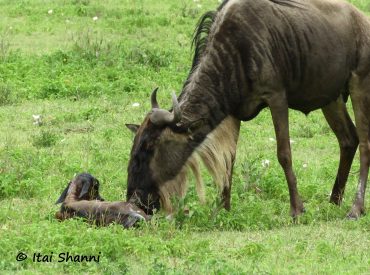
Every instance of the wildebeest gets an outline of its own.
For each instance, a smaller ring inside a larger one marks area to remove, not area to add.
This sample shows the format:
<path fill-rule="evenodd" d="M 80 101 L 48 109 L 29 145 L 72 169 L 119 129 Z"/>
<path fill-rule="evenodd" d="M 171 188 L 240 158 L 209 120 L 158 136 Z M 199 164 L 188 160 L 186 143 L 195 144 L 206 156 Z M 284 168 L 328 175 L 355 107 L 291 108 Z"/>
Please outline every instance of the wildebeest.
<path fill-rule="evenodd" d="M 202 159 L 221 189 L 224 206 L 229 210 L 232 174 L 240 123 L 255 118 L 264 107 L 270 108 L 277 141 L 277 156 L 286 176 L 290 197 L 291 215 L 295 217 L 305 211 L 297 189 L 297 181 L 292 166 L 288 119 L 288 107 L 307 114 L 321 108 L 328 123 L 338 139 L 340 150 L 340 162 L 330 201 L 340 205 L 350 169 L 358 144 L 360 153 L 360 173 L 357 193 L 349 217 L 357 218 L 364 213 L 364 199 L 369 167 L 370 151 L 370 20 L 354 6 L 341 0 L 227 0 L 214 12 L 209 12 L 202 16 L 196 29 L 193 42 L 195 50 L 192 67 L 178 99 L 173 94 L 173 108 L 169 111 L 160 109 L 156 99 L 157 90 L 153 91 L 151 98 L 152 109 L 140 125 L 127 125 L 136 133 L 128 167 L 127 199 L 137 204 L 149 213 L 162 205 L 166 211 L 171 211 L 170 196 L 183 196 L 186 191 L 186 171 L 190 167 L 196 175 L 198 190 L 202 193 L 197 157 Z M 353 123 L 344 104 L 351 97 L 357 129 Z"/>
<path fill-rule="evenodd" d="M 89 174 L 84 173 L 76 176 L 67 186 L 56 203 L 62 203 L 61 208 L 54 216 L 59 220 L 63 220 L 75 217 L 79 217 L 83 218 L 89 222 L 98 225 L 107 225 L 115 222 L 122 225 L 126 228 L 132 227 L 138 220 L 149 220 L 149 217 L 140 209 L 132 203 L 118 201 L 114 202 L 106 202 L 99 194 L 99 181 Z"/>

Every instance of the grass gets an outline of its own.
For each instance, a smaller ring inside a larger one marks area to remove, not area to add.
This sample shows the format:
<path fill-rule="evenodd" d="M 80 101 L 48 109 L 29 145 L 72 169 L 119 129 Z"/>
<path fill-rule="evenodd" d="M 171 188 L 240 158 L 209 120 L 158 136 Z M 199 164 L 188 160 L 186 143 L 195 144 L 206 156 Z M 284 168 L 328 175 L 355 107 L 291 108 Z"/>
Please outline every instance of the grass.
<path fill-rule="evenodd" d="M 100 180 L 103 196 L 109 200 L 124 200 L 127 174 L 126 170 L 133 137 L 123 124 L 141 122 L 150 106 L 149 95 L 152 88 L 160 86 L 159 98 L 163 106 L 170 107 L 170 90 L 179 91 L 186 76 L 191 62 L 190 42 L 193 29 L 198 17 L 205 11 L 217 7 L 217 0 L 183 1 L 108 0 L 103 2 L 94 0 L 66 0 L 62 1 L 42 0 L 0 0 L 0 255 L 0 273 L 32 274 L 36 273 L 179 274 L 187 273 L 236 274 L 242 273 L 273 274 L 370 274 L 370 219 L 368 214 L 358 221 L 349 221 L 344 218 L 351 205 L 357 184 L 359 165 L 357 156 L 352 168 L 343 205 L 339 207 L 329 204 L 328 200 L 337 168 L 339 149 L 335 138 L 320 112 L 314 112 L 307 117 L 297 112 L 290 111 L 293 157 L 300 191 L 308 211 L 294 225 L 289 217 L 288 191 L 282 170 L 277 162 L 273 128 L 268 110 L 263 111 L 256 119 L 242 125 L 237 154 L 232 195 L 232 209 L 229 213 L 218 207 L 218 195 L 210 176 L 204 173 L 207 195 L 207 205 L 199 205 L 192 180 L 186 198 L 177 202 L 179 209 L 173 220 L 168 220 L 159 212 L 152 222 L 132 230 L 125 230 L 115 225 L 104 228 L 95 228 L 75 219 L 60 223 L 53 218 L 58 207 L 54 203 L 70 178 L 76 173 L 88 171 Z M 33 253 L 52 254 L 56 255 L 66 252 L 73 254 L 96 255 L 101 252 L 100 263 L 81 263 L 35 263 L 31 260 Z M 353 3 L 366 12 L 370 12 L 370 2 L 366 0 L 354 0 Z M 16 256 L 20 250 L 30 257 L 22 262 L 16 262 Z M 42 123 L 35 126 L 32 115 L 42 114 Z M 261 164 L 268 159 L 271 165 L 265 167 Z M 183 215 L 183 209 L 189 210 L 187 215 Z"/>

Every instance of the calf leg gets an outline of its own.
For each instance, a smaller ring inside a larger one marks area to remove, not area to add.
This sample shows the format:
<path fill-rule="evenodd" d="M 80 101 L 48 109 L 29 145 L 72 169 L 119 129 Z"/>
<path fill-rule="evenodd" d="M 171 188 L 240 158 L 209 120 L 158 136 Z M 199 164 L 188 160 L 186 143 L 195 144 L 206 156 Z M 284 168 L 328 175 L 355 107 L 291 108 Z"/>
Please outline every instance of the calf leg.
<path fill-rule="evenodd" d="M 289 131 L 288 106 L 286 98 L 278 98 L 278 96 L 270 100 L 268 103 L 271 113 L 275 130 L 277 143 L 277 154 L 278 160 L 284 171 L 285 175 L 288 185 L 290 197 L 291 216 L 295 218 L 299 215 L 304 212 L 304 207 L 299 195 L 297 188 L 297 181 L 292 166 L 292 158 L 290 144 Z"/>
<path fill-rule="evenodd" d="M 338 140 L 340 148 L 340 160 L 337 174 L 330 198 L 330 202 L 339 205 L 341 204 L 351 166 L 359 143 L 355 127 L 348 113 L 344 101 L 341 96 L 337 101 L 333 102 L 322 109 L 324 115 L 329 125 L 335 134 Z"/>
<path fill-rule="evenodd" d="M 360 173 L 358 187 L 352 208 L 348 215 L 349 218 L 356 219 L 365 212 L 364 205 L 365 194 L 370 162 L 370 148 L 369 144 L 370 130 L 370 74 L 367 78 L 361 79 L 355 74 L 352 77 L 350 84 L 350 94 L 355 115 L 357 132 L 359 139 L 360 163 Z"/>

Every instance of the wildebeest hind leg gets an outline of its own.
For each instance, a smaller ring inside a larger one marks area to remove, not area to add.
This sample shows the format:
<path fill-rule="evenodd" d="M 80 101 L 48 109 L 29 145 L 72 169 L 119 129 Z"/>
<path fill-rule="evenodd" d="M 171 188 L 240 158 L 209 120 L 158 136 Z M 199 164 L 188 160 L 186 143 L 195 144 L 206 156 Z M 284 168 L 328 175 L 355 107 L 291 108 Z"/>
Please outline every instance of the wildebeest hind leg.
<path fill-rule="evenodd" d="M 357 132 L 359 139 L 360 163 L 360 173 L 358 187 L 352 208 L 348 215 L 349 218 L 356 219 L 361 215 L 364 214 L 364 203 L 370 160 L 369 136 L 370 126 L 370 75 L 362 79 L 361 80 L 355 73 L 352 77 L 350 84 L 350 94 L 355 115 Z"/>
<path fill-rule="evenodd" d="M 342 201 L 344 192 L 350 169 L 359 143 L 355 127 L 347 111 L 346 106 L 341 96 L 336 101 L 331 103 L 322 109 L 324 115 L 329 125 L 335 134 L 338 140 L 340 148 L 340 160 L 337 174 L 330 198 L 330 202 L 340 205 Z"/>
<path fill-rule="evenodd" d="M 288 185 L 290 197 L 291 216 L 295 218 L 304 212 L 304 207 L 298 193 L 296 176 L 295 176 L 292 165 L 292 158 L 290 144 L 289 131 L 288 110 L 288 106 L 287 101 L 282 95 L 278 95 L 270 100 L 268 104 L 270 108 L 275 130 L 277 143 L 277 154 L 278 160 L 284 171 L 285 175 Z"/>

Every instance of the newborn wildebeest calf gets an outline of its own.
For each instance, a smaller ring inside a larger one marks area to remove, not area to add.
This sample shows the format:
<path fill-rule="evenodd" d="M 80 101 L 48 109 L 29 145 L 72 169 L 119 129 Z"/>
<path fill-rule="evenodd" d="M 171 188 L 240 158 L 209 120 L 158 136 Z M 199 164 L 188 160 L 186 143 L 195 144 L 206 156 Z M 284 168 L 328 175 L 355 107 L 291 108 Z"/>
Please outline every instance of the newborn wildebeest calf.
<path fill-rule="evenodd" d="M 76 176 L 67 186 L 56 203 L 62 203 L 60 211 L 56 212 L 55 217 L 59 220 L 63 220 L 75 217 L 81 217 L 87 220 L 88 222 L 103 226 L 115 222 L 122 225 L 126 228 L 132 227 L 138 220 L 147 220 L 150 218 L 140 209 L 131 203 L 118 201 L 114 202 L 107 202 L 99 195 L 99 181 L 91 175 L 86 173 L 84 173 Z"/>

